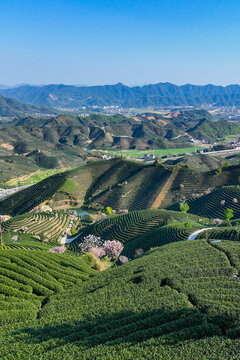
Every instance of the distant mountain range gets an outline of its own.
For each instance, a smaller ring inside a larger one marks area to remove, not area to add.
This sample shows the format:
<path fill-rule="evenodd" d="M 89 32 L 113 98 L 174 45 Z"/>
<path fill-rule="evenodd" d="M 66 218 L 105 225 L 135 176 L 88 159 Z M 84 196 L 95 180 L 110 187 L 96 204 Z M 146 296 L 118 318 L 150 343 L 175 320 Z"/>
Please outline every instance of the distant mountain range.
<path fill-rule="evenodd" d="M 137 86 L 131 87 L 119 83 L 114 85 L 94 86 L 75 86 L 58 84 L 39 86 L 26 85 L 5 89 L 0 89 L 0 94 L 28 104 L 46 106 L 57 108 L 78 108 L 82 106 L 111 106 L 115 105 L 127 108 L 131 107 L 140 108 L 151 106 L 155 107 L 170 106 L 198 106 L 202 105 L 221 106 L 240 106 L 240 85 L 221 86 L 209 85 L 202 86 L 187 84 L 182 86 L 178 86 L 170 83 L 160 83 L 152 85 Z"/>

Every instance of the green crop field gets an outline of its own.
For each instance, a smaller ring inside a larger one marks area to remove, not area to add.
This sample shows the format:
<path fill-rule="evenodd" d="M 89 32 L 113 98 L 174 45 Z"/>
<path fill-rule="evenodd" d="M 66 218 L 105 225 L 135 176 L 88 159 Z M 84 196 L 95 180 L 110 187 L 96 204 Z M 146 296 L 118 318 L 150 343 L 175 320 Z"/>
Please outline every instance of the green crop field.
<path fill-rule="evenodd" d="M 54 295 L 65 283 L 77 281 L 78 266 L 68 263 L 68 274 L 53 270 L 53 261 L 42 257 L 36 262 L 41 252 L 37 252 L 34 258 L 28 258 L 26 253 L 19 251 L 19 255 L 15 260 L 13 250 L 8 251 L 1 264 L 5 271 L 16 274 L 2 285 L 3 292 L 1 305 L 2 321 L 9 323 L 14 318 L 18 323 L 3 326 L 0 336 L 0 355 L 2 359 L 34 360 L 63 359 L 161 359 L 200 360 L 204 359 L 225 360 L 239 359 L 240 332 L 239 309 L 239 299 L 240 283 L 231 275 L 234 271 L 225 252 L 202 240 L 178 242 L 166 245 L 122 266 L 109 269 L 80 284 L 76 284 Z M 19 283 L 21 276 L 25 277 L 33 266 L 37 269 L 30 279 L 26 278 L 25 282 Z M 49 297 L 36 319 L 40 299 L 48 295 Z M 44 278 L 38 275 L 48 266 L 49 272 Z M 14 294 L 4 302 L 9 287 Z M 57 255 L 55 264 L 61 265 L 61 255 Z M 22 314 L 19 309 L 26 308 L 26 304 L 32 304 Z M 38 296 L 31 293 L 31 288 L 38 292 Z M 85 266 L 87 275 L 81 271 L 86 278 L 89 273 Z M 231 243 L 231 251 L 235 251 Z M 20 267 L 24 262 L 25 268 Z M 60 278 L 56 279 L 57 272 Z"/>
<path fill-rule="evenodd" d="M 204 147 L 195 146 L 194 147 L 184 148 L 161 149 L 154 150 L 145 150 L 141 151 L 137 150 L 112 151 L 108 151 L 109 154 L 114 154 L 118 155 L 122 154 L 127 156 L 136 157 L 143 157 L 145 153 L 146 154 L 152 154 L 160 156 L 175 154 L 173 155 L 180 154 L 191 153 L 199 149 L 201 149 Z"/>

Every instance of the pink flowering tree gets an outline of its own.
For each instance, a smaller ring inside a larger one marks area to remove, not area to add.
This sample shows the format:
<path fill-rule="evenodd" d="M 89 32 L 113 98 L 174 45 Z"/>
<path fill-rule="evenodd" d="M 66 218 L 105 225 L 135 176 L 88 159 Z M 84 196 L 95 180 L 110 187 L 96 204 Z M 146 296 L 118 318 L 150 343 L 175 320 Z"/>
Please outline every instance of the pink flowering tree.
<path fill-rule="evenodd" d="M 142 248 L 139 248 L 135 250 L 134 258 L 136 258 L 140 256 L 142 256 L 143 252 L 144 252 Z"/>
<path fill-rule="evenodd" d="M 180 184 L 180 190 L 183 190 L 184 188 L 184 184 Z"/>
<path fill-rule="evenodd" d="M 211 193 L 211 191 L 212 190 L 208 189 L 204 191 L 204 195 L 205 193 L 206 195 Z"/>
<path fill-rule="evenodd" d="M 225 204 L 225 200 L 221 200 L 220 204 L 222 205 L 220 206 L 224 206 Z"/>
<path fill-rule="evenodd" d="M 236 204 L 237 202 L 238 204 L 238 202 L 237 198 L 234 198 L 233 197 L 232 202 Z"/>
<path fill-rule="evenodd" d="M 130 260 L 125 256 L 121 256 L 120 255 L 119 260 L 121 263 L 122 264 L 124 264 L 128 262 Z"/>
<path fill-rule="evenodd" d="M 217 225 L 215 226 L 220 226 L 222 224 L 222 220 L 217 218 L 215 219 L 213 219 L 213 224 Z"/>
<path fill-rule="evenodd" d="M 17 242 L 18 240 L 18 235 L 14 235 L 11 239 L 13 242 Z"/>
<path fill-rule="evenodd" d="M 58 246 L 50 249 L 49 252 L 54 253 L 64 253 L 66 251 L 66 247 L 64 245 L 62 246 Z"/>
<path fill-rule="evenodd" d="M 106 254 L 110 259 L 114 260 L 114 262 L 117 260 L 121 253 L 123 249 L 123 244 L 122 246 L 121 242 L 114 240 L 112 241 L 108 240 L 103 242 L 103 248 Z"/>

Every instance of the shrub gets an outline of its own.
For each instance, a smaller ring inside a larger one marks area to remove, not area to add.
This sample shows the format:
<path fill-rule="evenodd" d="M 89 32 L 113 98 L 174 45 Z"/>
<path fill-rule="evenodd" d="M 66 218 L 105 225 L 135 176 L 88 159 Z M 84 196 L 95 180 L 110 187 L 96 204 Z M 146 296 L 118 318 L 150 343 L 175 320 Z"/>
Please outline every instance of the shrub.
<path fill-rule="evenodd" d="M 106 254 L 105 250 L 101 247 L 93 247 L 90 249 L 90 253 L 95 256 L 95 257 L 100 258 L 106 255 Z"/>
<path fill-rule="evenodd" d="M 215 172 L 216 175 L 220 175 L 222 172 L 222 167 L 218 167 L 216 171 Z"/>
<path fill-rule="evenodd" d="M 74 235 L 77 233 L 76 229 L 75 228 L 71 228 L 71 234 Z"/>
<path fill-rule="evenodd" d="M 230 222 L 230 220 L 233 216 L 233 210 L 228 208 L 227 208 L 224 213 L 225 218 L 227 222 Z"/>
<path fill-rule="evenodd" d="M 189 209 L 189 205 L 185 202 L 181 202 L 179 205 L 180 209 L 183 213 L 187 213 L 187 212 Z"/>

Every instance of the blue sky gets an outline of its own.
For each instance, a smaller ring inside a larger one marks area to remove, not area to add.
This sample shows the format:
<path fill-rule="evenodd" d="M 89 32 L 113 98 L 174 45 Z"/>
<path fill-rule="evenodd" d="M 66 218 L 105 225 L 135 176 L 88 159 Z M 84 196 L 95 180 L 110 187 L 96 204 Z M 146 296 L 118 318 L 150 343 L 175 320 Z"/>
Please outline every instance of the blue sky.
<path fill-rule="evenodd" d="M 130 85 L 162 82 L 203 84 L 212 83 L 222 85 L 233 83 L 240 83 L 240 0 L 234 0 L 85 0 L 0 0 L 0 84 L 10 84 L 25 83 L 38 84 L 57 83 L 90 85 L 101 84 L 110 84 L 121 82 Z"/>

